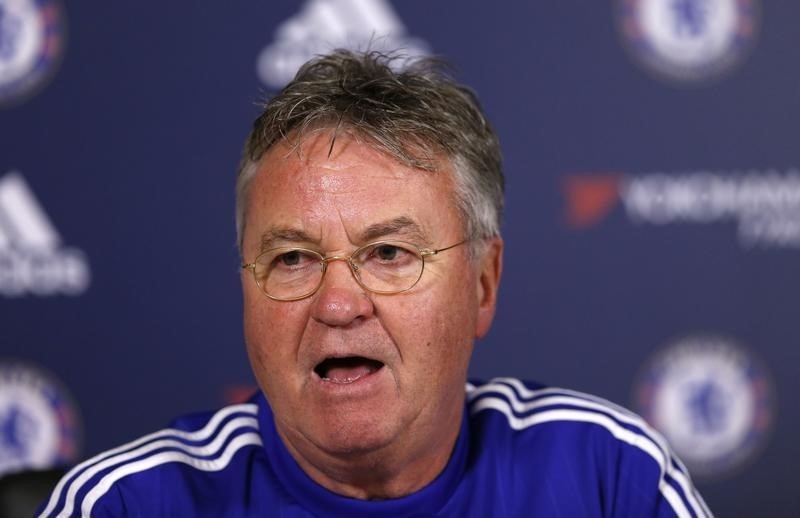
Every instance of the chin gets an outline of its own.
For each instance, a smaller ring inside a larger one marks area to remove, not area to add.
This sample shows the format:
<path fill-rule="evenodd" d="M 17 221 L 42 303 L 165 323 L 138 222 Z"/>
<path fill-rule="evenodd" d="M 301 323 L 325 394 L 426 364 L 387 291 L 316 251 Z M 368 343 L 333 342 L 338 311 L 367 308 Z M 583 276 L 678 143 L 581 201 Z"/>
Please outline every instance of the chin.
<path fill-rule="evenodd" d="M 367 454 L 378 451 L 393 443 L 399 434 L 395 427 L 391 426 L 391 422 L 384 417 L 378 420 L 371 416 L 341 414 L 332 419 L 324 419 L 317 429 L 322 431 L 317 437 L 318 446 L 332 455 L 356 455 Z"/>

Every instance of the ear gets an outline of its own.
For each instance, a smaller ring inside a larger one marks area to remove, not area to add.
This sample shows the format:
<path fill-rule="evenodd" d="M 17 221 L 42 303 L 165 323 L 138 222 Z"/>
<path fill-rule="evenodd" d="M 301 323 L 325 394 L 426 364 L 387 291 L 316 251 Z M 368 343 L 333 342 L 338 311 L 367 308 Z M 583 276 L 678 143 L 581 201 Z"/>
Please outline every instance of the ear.
<path fill-rule="evenodd" d="M 480 260 L 478 286 L 477 284 L 478 312 L 476 322 L 475 338 L 481 338 L 488 332 L 494 317 L 496 305 L 498 289 L 502 271 L 503 240 L 498 236 L 487 240 L 484 253 Z"/>

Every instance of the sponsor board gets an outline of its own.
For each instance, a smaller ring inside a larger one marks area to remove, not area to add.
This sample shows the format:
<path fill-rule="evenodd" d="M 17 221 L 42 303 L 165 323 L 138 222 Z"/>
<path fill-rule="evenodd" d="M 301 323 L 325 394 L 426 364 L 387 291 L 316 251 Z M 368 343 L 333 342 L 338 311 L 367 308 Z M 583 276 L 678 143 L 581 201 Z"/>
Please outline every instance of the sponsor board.
<path fill-rule="evenodd" d="M 749 352 L 730 338 L 714 334 L 693 334 L 674 341 L 652 359 L 643 370 L 635 386 L 637 411 L 666 437 L 675 451 L 688 467 L 693 476 L 705 479 L 721 478 L 729 475 L 756 457 L 764 443 L 774 419 L 774 406 L 771 380 L 762 364 Z"/>
<path fill-rule="evenodd" d="M 705 225 L 728 222 L 735 224 L 738 241 L 742 248 L 767 248 L 800 249 L 800 170 L 790 169 L 785 171 L 772 170 L 736 172 L 694 171 L 679 173 L 664 173 L 658 172 L 642 174 L 607 173 L 569 175 L 565 178 L 564 191 L 566 198 L 565 222 L 572 228 L 589 228 L 600 224 L 620 202 L 624 208 L 628 221 L 634 224 L 660 226 L 676 224 Z"/>
<path fill-rule="evenodd" d="M 618 23 L 624 44 L 636 61 L 658 76 L 673 83 L 684 84 L 707 83 L 724 75 L 740 63 L 753 45 L 760 18 L 756 0 L 618 0 Z"/>
<path fill-rule="evenodd" d="M 72 399 L 62 385 L 51 375 L 39 368 L 24 363 L 4 361 L 0 363 L 0 475 L 25 470 L 44 469 L 68 465 L 78 458 L 81 433 L 77 411 Z"/>
<path fill-rule="evenodd" d="M 65 295 L 75 296 L 84 293 L 88 288 L 90 281 L 90 271 L 87 258 L 80 249 L 62 246 L 61 238 L 22 176 L 16 172 L 9 172 L 0 178 L 0 297 L 18 297 L 28 295 L 42 296 Z"/>
<path fill-rule="evenodd" d="M 428 54 L 428 45 L 420 39 L 408 35 L 404 25 L 388 0 L 307 0 L 297 14 L 281 23 L 276 30 L 275 41 L 263 49 L 258 56 L 256 69 L 259 79 L 270 88 L 279 89 L 291 80 L 300 66 L 316 55 L 326 53 L 337 48 L 347 48 L 355 50 L 371 50 L 388 52 L 400 50 L 407 59 Z"/>
<path fill-rule="evenodd" d="M 12 104 L 29 97 L 45 85 L 54 72 L 62 56 L 66 30 L 60 3 L 54 0 L 0 0 L 0 105 Z"/>

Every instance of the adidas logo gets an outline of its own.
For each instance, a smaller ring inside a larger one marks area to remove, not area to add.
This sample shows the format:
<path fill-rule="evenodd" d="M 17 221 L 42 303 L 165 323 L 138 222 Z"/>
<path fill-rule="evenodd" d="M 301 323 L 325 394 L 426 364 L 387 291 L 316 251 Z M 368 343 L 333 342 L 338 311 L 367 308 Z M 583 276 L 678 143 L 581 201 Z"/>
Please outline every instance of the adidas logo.
<path fill-rule="evenodd" d="M 307 0 L 299 13 L 282 23 L 276 30 L 276 41 L 262 50 L 257 61 L 257 72 L 260 79 L 265 85 L 278 89 L 291 80 L 300 66 L 316 55 L 325 53 L 337 48 L 349 48 L 354 50 L 401 51 L 409 58 L 428 54 L 429 46 L 423 40 L 406 35 L 405 27 L 388 0 Z"/>
<path fill-rule="evenodd" d="M 28 295 L 48 296 L 61 294 L 74 296 L 85 292 L 90 283 L 90 272 L 85 254 L 78 249 L 61 246 L 61 238 L 22 176 L 16 172 L 10 172 L 0 178 L 0 296 L 13 297 Z"/>

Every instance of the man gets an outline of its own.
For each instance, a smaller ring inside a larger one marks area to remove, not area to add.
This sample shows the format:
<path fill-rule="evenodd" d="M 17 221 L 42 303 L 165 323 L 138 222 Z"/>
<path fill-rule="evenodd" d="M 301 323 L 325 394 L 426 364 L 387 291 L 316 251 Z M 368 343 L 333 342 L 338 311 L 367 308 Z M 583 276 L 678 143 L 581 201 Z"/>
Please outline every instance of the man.
<path fill-rule="evenodd" d="M 499 233 L 503 184 L 498 141 L 470 91 L 452 81 L 435 62 L 419 61 L 401 69 L 387 56 L 339 51 L 305 64 L 292 83 L 266 105 L 247 142 L 237 184 L 237 225 L 243 264 L 244 321 L 247 350 L 261 392 L 248 403 L 178 420 L 174 426 L 83 462 L 63 478 L 44 507 L 42 515 L 143 516 L 429 516 L 706 516 L 708 512 L 683 468 L 660 437 L 636 416 L 592 396 L 505 379 L 478 386 L 465 383 L 474 340 L 486 334 L 493 318 L 504 248 Z"/>

